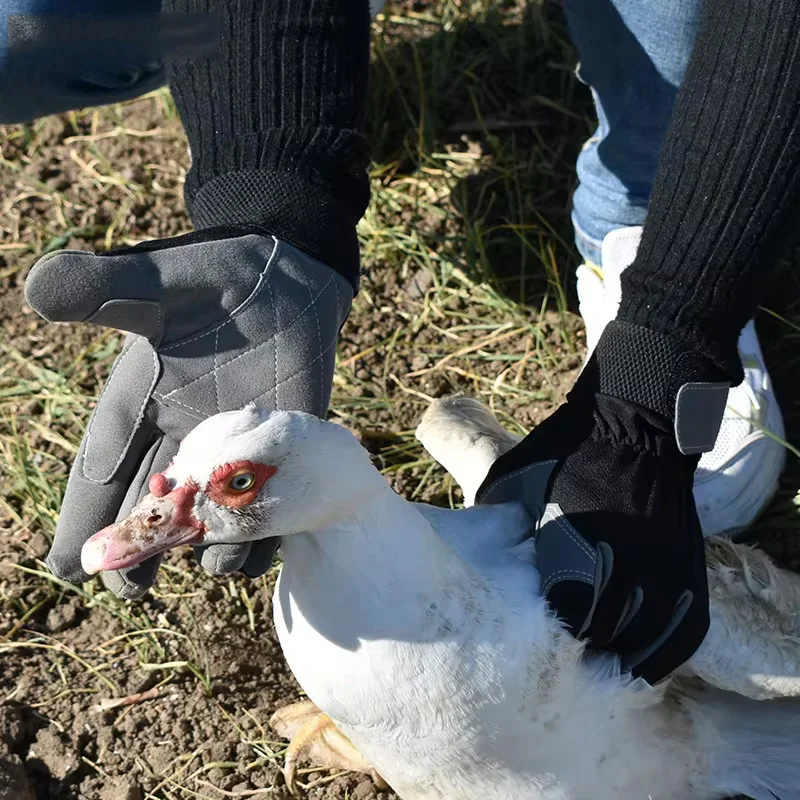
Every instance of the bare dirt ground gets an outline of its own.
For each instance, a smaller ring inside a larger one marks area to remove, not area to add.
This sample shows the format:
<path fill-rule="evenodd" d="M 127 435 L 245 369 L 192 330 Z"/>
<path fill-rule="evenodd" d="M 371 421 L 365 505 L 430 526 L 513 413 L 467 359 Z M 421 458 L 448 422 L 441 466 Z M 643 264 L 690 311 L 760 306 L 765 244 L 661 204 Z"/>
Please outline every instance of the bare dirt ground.
<path fill-rule="evenodd" d="M 141 602 L 119 602 L 97 582 L 79 588 L 60 583 L 43 567 L 67 473 L 92 406 L 119 345 L 119 335 L 79 326 L 46 324 L 26 308 L 21 290 L 29 267 L 44 253 L 61 247 L 98 250 L 188 231 L 181 193 L 187 159 L 183 134 L 166 90 L 123 106 L 78 112 L 0 131 L 0 798 L 114 800 L 286 797 L 280 767 L 284 745 L 266 726 L 272 711 L 302 695 L 283 661 L 270 621 L 274 572 L 260 580 L 213 579 L 199 571 L 188 552 L 171 553 L 152 593 Z M 461 391 L 480 396 L 512 429 L 529 429 L 563 399 L 582 361 L 582 326 L 573 309 L 575 255 L 570 244 L 568 207 L 577 150 L 594 125 L 588 91 L 573 78 L 574 57 L 557 7 L 542 3 L 429 1 L 394 3 L 375 24 L 372 86 L 373 202 L 360 230 L 364 259 L 364 284 L 341 342 L 331 417 L 354 429 L 396 490 L 416 499 L 451 505 L 460 501 L 448 478 L 416 444 L 412 431 L 429 398 Z M 797 385 L 800 282 L 795 260 L 782 266 L 759 322 L 792 442 L 800 441 Z M 779 494 L 751 536 L 784 564 L 800 567 L 796 498 L 800 474 L 793 450 Z M 309 770 L 301 778 L 306 797 L 389 799 L 362 776 Z M 105 701 L 143 694 L 128 705 L 103 710 Z"/>

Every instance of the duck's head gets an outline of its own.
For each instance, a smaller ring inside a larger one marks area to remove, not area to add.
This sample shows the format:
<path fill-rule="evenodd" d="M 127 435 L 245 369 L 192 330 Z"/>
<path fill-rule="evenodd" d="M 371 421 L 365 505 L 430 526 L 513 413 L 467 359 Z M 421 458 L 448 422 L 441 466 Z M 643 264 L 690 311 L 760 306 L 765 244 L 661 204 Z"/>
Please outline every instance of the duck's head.
<path fill-rule="evenodd" d="M 151 476 L 148 493 L 125 518 L 99 531 L 84 544 L 81 556 L 83 569 L 90 574 L 136 565 L 148 557 L 183 544 L 234 543 L 321 529 L 348 514 L 363 492 L 365 469 L 375 472 L 365 451 L 346 429 L 302 412 L 267 412 L 250 406 L 242 410 L 218 414 L 200 423 L 183 441 L 174 460 L 164 472 Z"/>

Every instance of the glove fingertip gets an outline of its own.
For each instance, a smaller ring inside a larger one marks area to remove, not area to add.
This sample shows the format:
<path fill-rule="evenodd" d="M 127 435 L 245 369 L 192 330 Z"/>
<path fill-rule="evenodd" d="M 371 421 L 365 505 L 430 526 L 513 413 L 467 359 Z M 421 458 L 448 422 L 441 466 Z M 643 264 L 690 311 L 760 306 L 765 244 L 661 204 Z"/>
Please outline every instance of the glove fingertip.
<path fill-rule="evenodd" d="M 56 577 L 69 583 L 77 585 L 89 582 L 93 576 L 85 572 L 81 566 L 79 553 L 77 560 L 68 554 L 64 557 L 57 552 L 55 548 L 51 548 L 45 559 L 45 563 L 50 572 Z"/>
<path fill-rule="evenodd" d="M 195 556 L 202 568 L 214 576 L 225 576 L 240 570 L 249 555 L 251 547 L 250 542 L 240 544 L 220 544 L 194 548 Z"/>
<path fill-rule="evenodd" d="M 133 600 L 143 597 L 152 586 L 152 582 L 144 584 L 138 583 L 130 580 L 120 572 L 114 571 L 101 573 L 101 578 L 104 586 L 120 599 Z"/>
<path fill-rule="evenodd" d="M 571 634 L 577 638 L 591 638 L 591 614 L 593 609 L 595 597 L 595 588 L 591 585 L 569 580 L 556 583 L 547 590 L 545 597 L 553 610 Z"/>
<path fill-rule="evenodd" d="M 25 282 L 24 295 L 27 304 L 40 316 L 49 322 L 77 318 L 71 312 L 74 299 L 80 296 L 79 281 L 64 281 L 65 267 L 74 267 L 75 256 L 81 259 L 95 255 L 87 251 L 59 250 L 44 255 L 33 266 Z"/>
<path fill-rule="evenodd" d="M 688 591 L 683 594 L 676 607 L 677 621 L 675 617 L 664 633 L 643 657 L 634 658 L 631 670 L 634 676 L 643 678 L 652 685 L 664 679 L 690 659 L 701 646 L 709 629 L 710 623 L 710 615 L 707 603 L 695 602 L 692 593 Z"/>
<path fill-rule="evenodd" d="M 257 578 L 269 571 L 272 566 L 276 552 L 280 543 L 280 539 L 271 537 L 254 542 L 252 546 L 251 551 L 240 570 L 246 577 L 253 579 Z"/>
<path fill-rule="evenodd" d="M 122 599 L 133 600 L 143 597 L 155 582 L 155 577 L 161 562 L 161 556 L 155 556 L 135 566 L 122 570 L 103 572 L 101 576 L 104 585 L 118 597 Z"/>

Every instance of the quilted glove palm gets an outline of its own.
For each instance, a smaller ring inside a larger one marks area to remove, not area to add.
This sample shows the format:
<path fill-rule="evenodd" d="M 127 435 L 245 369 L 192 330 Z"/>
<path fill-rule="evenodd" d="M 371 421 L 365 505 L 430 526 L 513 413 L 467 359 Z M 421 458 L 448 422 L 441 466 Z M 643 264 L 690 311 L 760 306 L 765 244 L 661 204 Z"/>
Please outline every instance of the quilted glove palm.
<path fill-rule="evenodd" d="M 80 566 L 81 546 L 94 532 L 124 516 L 147 491 L 149 476 L 168 467 L 182 438 L 205 417 L 254 402 L 268 408 L 301 410 L 323 416 L 329 402 L 337 336 L 351 306 L 352 288 L 338 273 L 287 243 L 249 230 L 225 227 L 100 254 L 67 250 L 47 255 L 33 267 L 26 284 L 26 299 L 33 309 L 50 321 L 80 321 L 128 331 L 128 336 L 99 399 L 72 469 L 47 564 L 56 575 L 75 583 L 90 579 Z M 269 568 L 275 551 L 270 539 L 256 543 L 195 548 L 201 564 L 214 574 L 241 571 L 254 577 Z M 159 562 L 157 557 L 137 567 L 103 575 L 107 585 L 119 596 L 140 597 L 152 584 Z"/>
<path fill-rule="evenodd" d="M 667 338 L 634 326 L 611 322 L 566 403 L 519 444 L 496 461 L 477 495 L 477 503 L 523 502 L 537 523 L 536 550 L 542 593 L 573 635 L 586 639 L 591 647 L 616 652 L 634 674 L 656 683 L 689 658 L 703 641 L 709 625 L 708 598 L 703 539 L 693 497 L 693 478 L 700 452 L 713 448 L 729 385 L 715 380 L 717 371 Z"/>

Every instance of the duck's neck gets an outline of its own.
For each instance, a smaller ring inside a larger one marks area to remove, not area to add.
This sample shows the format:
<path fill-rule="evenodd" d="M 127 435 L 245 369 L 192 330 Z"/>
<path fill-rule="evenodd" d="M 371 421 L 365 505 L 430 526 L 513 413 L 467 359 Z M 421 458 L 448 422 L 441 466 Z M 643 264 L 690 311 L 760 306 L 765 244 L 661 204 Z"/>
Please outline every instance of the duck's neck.
<path fill-rule="evenodd" d="M 479 580 L 468 565 L 439 536 L 414 505 L 397 496 L 382 479 L 363 494 L 364 502 L 347 518 L 323 530 L 286 537 L 281 544 L 284 564 L 281 580 L 282 603 L 289 601 L 319 633 L 327 637 L 364 638 L 403 637 L 405 627 L 419 635 L 420 618 L 430 615 L 431 606 L 443 611 L 440 605 L 459 592 L 459 587 Z M 286 606 L 284 616 L 291 610 Z"/>

